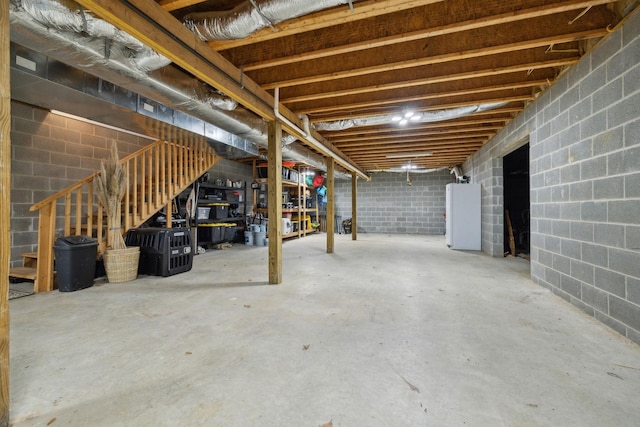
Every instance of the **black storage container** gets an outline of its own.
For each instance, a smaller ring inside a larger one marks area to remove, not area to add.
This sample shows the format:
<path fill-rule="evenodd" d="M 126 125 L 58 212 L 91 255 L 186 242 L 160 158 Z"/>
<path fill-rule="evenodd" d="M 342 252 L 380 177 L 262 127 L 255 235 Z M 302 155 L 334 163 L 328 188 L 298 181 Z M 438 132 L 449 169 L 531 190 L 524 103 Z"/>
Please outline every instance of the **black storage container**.
<path fill-rule="evenodd" d="M 211 211 L 210 218 L 213 219 L 225 219 L 229 217 L 229 204 L 227 203 L 222 203 L 218 204 L 213 204 L 211 207 Z"/>
<path fill-rule="evenodd" d="M 236 241 L 236 232 L 238 227 L 234 225 L 230 225 L 232 226 L 228 226 L 224 227 L 224 240 L 227 242 L 232 242 Z"/>
<path fill-rule="evenodd" d="M 169 276 L 191 270 L 193 261 L 193 255 L 190 230 L 186 228 L 140 228 L 129 230 L 125 238 L 126 246 L 140 246 L 140 260 L 138 272 L 142 274 L 161 276 Z"/>
<path fill-rule="evenodd" d="M 206 224 L 202 224 L 198 226 L 198 240 L 199 244 L 205 246 L 209 244 L 214 244 L 221 243 L 224 239 L 223 224 L 208 223 Z"/>
<path fill-rule="evenodd" d="M 210 244 L 216 244 L 226 242 L 233 242 L 236 238 L 236 231 L 238 227 L 234 224 L 226 223 L 209 223 L 199 225 L 198 230 L 198 242 L 204 246 Z"/>
<path fill-rule="evenodd" d="M 66 236 L 57 239 L 53 247 L 55 256 L 55 267 L 58 286 L 58 290 L 62 292 L 70 292 L 90 287 L 93 285 L 96 271 L 97 248 L 98 244 L 96 240 L 87 236 Z"/>

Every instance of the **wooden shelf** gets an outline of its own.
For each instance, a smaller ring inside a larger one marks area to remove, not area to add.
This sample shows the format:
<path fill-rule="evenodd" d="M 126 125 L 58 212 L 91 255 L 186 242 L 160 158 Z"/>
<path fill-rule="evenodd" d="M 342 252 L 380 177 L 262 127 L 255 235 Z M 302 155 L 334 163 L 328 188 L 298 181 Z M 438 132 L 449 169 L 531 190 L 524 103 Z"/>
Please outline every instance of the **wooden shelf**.
<path fill-rule="evenodd" d="M 305 214 L 316 215 L 316 208 L 300 208 L 300 210 L 297 208 L 290 209 L 286 209 L 282 208 L 282 213 L 301 214 Z M 266 213 L 268 212 L 268 208 L 256 208 L 255 211 L 261 213 Z"/>
<path fill-rule="evenodd" d="M 197 215 L 195 221 L 198 245 L 206 246 L 219 243 L 223 241 L 227 241 L 228 237 L 217 234 L 211 231 L 218 226 L 221 230 L 226 227 L 237 226 L 245 220 L 246 214 L 247 187 L 245 181 L 241 187 L 221 185 L 217 185 L 209 182 L 199 184 L 198 192 L 197 207 L 209 208 L 213 210 L 219 207 L 225 207 L 225 212 L 216 212 L 216 214 L 229 215 L 233 206 L 242 216 L 227 216 L 223 218 L 217 218 L 209 212 L 209 217 L 205 218 L 201 218 Z M 234 199 L 238 193 L 238 200 Z M 213 195 L 214 197 L 210 199 L 208 197 Z M 233 199 L 228 199 L 233 196 Z"/>
<path fill-rule="evenodd" d="M 310 208 L 303 206 L 282 209 L 282 214 L 290 214 L 294 216 L 302 218 L 302 219 L 291 220 L 291 222 L 297 224 L 298 229 L 304 223 L 308 223 L 307 228 L 289 233 L 283 234 L 282 238 L 304 237 L 307 235 L 320 231 L 310 227 L 311 221 L 318 222 L 319 216 L 318 210 L 317 205 Z M 296 170 L 299 180 L 297 181 L 282 179 L 282 188 L 283 192 L 289 193 L 291 197 L 287 200 L 294 200 L 299 199 L 299 203 L 306 203 L 305 193 L 309 190 L 314 191 L 312 187 L 306 185 L 300 170 Z M 255 178 L 254 182 L 260 184 L 260 188 L 254 189 L 254 214 L 268 214 L 268 208 L 258 208 L 258 203 L 266 203 L 267 189 L 266 185 L 268 184 L 266 178 Z M 254 161 L 254 176 L 257 176 L 257 169 Z M 308 167 L 304 166 L 305 170 Z"/>
<path fill-rule="evenodd" d="M 298 182 L 282 179 L 282 183 L 283 187 L 298 187 L 300 184 Z M 265 178 L 260 178 L 253 180 L 256 182 L 260 184 L 267 184 L 267 179 Z"/>
<path fill-rule="evenodd" d="M 283 234 L 282 238 L 285 239 L 285 238 L 298 237 L 305 237 L 306 235 L 313 234 L 319 232 L 319 229 L 314 228 L 314 229 L 304 231 L 304 230 L 299 231 L 301 232 L 296 231 L 291 233 Z"/>

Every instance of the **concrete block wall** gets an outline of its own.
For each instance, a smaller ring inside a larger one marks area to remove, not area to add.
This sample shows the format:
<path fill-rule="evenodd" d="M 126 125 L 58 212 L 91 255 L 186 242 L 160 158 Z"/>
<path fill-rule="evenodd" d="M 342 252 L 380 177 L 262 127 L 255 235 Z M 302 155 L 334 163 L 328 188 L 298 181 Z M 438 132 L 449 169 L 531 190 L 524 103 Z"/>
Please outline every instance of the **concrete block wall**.
<path fill-rule="evenodd" d="M 410 174 L 412 185 L 408 186 L 406 173 L 373 173 L 371 182 L 358 179 L 358 223 L 358 232 L 369 233 L 387 233 L 445 235 L 445 224 L 443 215 L 445 211 L 446 184 L 454 181 L 454 177 L 447 169 L 425 174 Z M 336 216 L 346 219 L 352 217 L 351 180 L 336 179 L 335 192 Z"/>
<path fill-rule="evenodd" d="M 31 206 L 62 189 L 90 175 L 99 169 L 101 160 L 109 156 L 113 139 L 117 142 L 119 154 L 123 157 L 148 144 L 151 140 L 126 133 L 53 114 L 46 110 L 13 101 L 11 107 L 11 141 L 12 145 L 11 168 L 11 267 L 21 265 L 20 253 L 36 251 L 37 247 L 38 213 L 29 211 Z"/>
<path fill-rule="evenodd" d="M 501 255 L 503 238 L 502 219 L 502 157 L 524 142 L 530 141 L 531 251 L 531 276 L 533 280 L 634 341 L 640 344 L 640 13 L 635 13 L 619 30 L 611 34 L 481 150 L 464 164 L 464 170 L 483 185 L 483 250 L 492 255 Z"/>
<path fill-rule="evenodd" d="M 109 156 L 112 140 L 117 141 L 120 157 L 125 157 L 155 140 L 53 114 L 46 110 L 17 102 L 12 102 L 11 121 L 12 162 L 11 167 L 11 267 L 22 265 L 21 253 L 35 251 L 37 247 L 38 213 L 29 211 L 31 206 L 62 189 L 92 174 L 99 169 L 101 160 Z M 252 178 L 252 169 L 250 165 L 222 159 L 210 171 L 211 179 L 219 178 L 245 181 L 250 185 Z M 252 193 L 248 189 L 247 196 L 249 203 L 246 212 L 251 212 Z"/>

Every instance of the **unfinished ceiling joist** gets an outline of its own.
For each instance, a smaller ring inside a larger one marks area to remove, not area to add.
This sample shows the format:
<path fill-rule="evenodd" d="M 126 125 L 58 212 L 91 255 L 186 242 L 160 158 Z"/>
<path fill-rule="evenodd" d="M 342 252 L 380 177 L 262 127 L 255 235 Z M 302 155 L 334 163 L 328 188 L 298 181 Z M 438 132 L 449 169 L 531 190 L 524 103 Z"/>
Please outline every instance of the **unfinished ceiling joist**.
<path fill-rule="evenodd" d="M 273 108 L 274 98 L 215 51 L 154 2 L 139 0 L 131 0 L 124 2 L 117 2 L 106 0 L 78 0 L 79 4 L 113 25 L 131 35 L 184 69 L 195 77 L 217 89 L 251 111 L 269 122 L 278 119 Z M 352 161 L 339 153 L 317 133 L 311 138 L 306 138 L 296 115 L 287 109 L 280 106 L 280 117 L 286 119 L 282 127 L 289 133 L 298 137 L 303 143 L 325 155 L 334 159 L 342 167 L 368 180 L 369 178 L 365 171 Z"/>

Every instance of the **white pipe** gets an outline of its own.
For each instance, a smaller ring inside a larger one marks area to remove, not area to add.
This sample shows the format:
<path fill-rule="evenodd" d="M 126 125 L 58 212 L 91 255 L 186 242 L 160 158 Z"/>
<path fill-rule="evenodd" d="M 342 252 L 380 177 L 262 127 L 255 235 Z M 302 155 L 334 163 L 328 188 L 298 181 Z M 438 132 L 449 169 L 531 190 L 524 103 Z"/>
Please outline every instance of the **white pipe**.
<path fill-rule="evenodd" d="M 409 172 L 413 174 L 421 174 L 430 173 L 447 169 L 446 167 L 439 168 L 421 169 L 409 169 L 411 170 L 401 168 L 397 168 L 381 169 L 377 169 L 369 170 L 369 172 L 374 173 L 386 172 L 388 173 Z"/>
<path fill-rule="evenodd" d="M 411 117 L 408 122 L 412 124 L 438 122 L 466 116 L 479 112 L 486 111 L 506 105 L 506 101 L 497 103 L 483 104 L 471 106 L 460 107 L 446 110 L 419 112 L 414 113 Z M 376 126 L 394 123 L 399 114 L 388 114 L 382 115 L 340 120 L 329 122 L 318 122 L 313 125 L 314 129 L 325 131 L 334 131 L 345 130 L 353 127 L 366 126 Z"/>
<path fill-rule="evenodd" d="M 312 136 L 310 132 L 308 133 L 303 130 L 295 123 L 294 123 L 279 112 L 279 89 L 277 86 L 274 90 L 274 106 L 273 108 L 275 116 L 290 127 L 313 145 L 313 147 L 317 149 L 329 157 L 337 159 L 342 165 L 348 169 L 350 169 L 346 166 L 351 164 L 340 156 L 337 155 Z M 362 171 L 356 168 L 352 168 L 353 172 L 365 179 L 369 179 L 369 177 Z"/>

